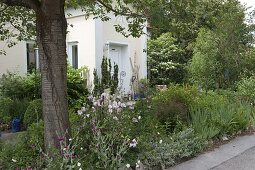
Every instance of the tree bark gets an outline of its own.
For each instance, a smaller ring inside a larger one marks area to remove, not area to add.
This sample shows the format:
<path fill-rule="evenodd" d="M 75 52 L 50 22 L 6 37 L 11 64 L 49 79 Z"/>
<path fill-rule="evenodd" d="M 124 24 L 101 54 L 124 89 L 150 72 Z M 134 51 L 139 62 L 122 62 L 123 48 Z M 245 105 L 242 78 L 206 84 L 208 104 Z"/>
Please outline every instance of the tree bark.
<path fill-rule="evenodd" d="M 68 113 L 67 92 L 67 67 L 66 42 L 67 24 L 64 10 L 65 0 L 0 0 L 3 3 L 9 6 L 22 6 L 35 11 L 36 15 L 37 40 L 38 40 L 40 60 L 40 67 L 42 79 L 42 94 L 43 108 L 44 130 L 44 140 L 46 152 L 51 152 L 50 148 L 60 148 L 59 142 L 59 138 L 64 139 L 62 138 L 68 139 L 70 135 L 70 129 Z"/>
<path fill-rule="evenodd" d="M 64 0 L 42 0 L 40 7 L 36 13 L 37 21 L 37 35 L 39 48 L 40 64 L 40 68 L 42 79 L 42 94 L 43 108 L 44 130 L 44 138 L 45 148 L 48 153 L 50 148 L 60 148 L 59 142 L 59 138 L 63 138 L 68 139 L 70 134 L 70 130 L 68 114 L 67 91 L 67 69 L 66 40 L 67 24 L 64 11 Z"/>

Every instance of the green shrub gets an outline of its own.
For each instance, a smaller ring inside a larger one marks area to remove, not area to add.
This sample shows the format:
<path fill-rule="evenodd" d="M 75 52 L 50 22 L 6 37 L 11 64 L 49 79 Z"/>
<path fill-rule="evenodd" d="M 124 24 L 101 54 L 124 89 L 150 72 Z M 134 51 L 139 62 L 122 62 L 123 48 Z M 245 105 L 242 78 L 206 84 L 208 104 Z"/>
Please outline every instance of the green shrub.
<path fill-rule="evenodd" d="M 87 68 L 74 69 L 73 67 L 69 65 L 68 67 L 67 74 L 67 88 L 68 98 L 68 102 L 71 107 L 80 108 L 82 103 L 84 102 L 88 93 L 87 86 L 87 81 L 85 78 L 87 72 Z"/>
<path fill-rule="evenodd" d="M 0 98 L 0 120 L 1 122 L 9 124 L 12 119 L 17 118 L 23 119 L 24 114 L 27 108 L 29 103 L 27 99 L 20 99 L 22 100 L 7 98 L 8 97 L 4 97 Z"/>
<path fill-rule="evenodd" d="M 11 113 L 10 115 L 11 106 L 13 101 L 9 98 L 0 98 L 0 122 L 3 123 L 7 124 L 10 123 L 10 122 L 12 118 Z"/>
<path fill-rule="evenodd" d="M 19 99 L 21 100 L 15 99 L 14 99 L 12 104 L 11 107 L 11 112 L 10 112 L 12 116 L 12 120 L 14 118 L 21 118 L 19 119 L 23 120 L 24 115 L 29 104 L 29 100 L 25 98 L 23 99 Z"/>
<path fill-rule="evenodd" d="M 40 99 L 36 99 L 38 100 L 34 100 L 30 102 L 28 108 L 27 108 L 25 113 L 24 116 L 23 122 L 26 127 L 30 126 L 33 123 L 35 123 L 42 119 L 42 100 Z"/>
<path fill-rule="evenodd" d="M 177 120 L 180 120 L 185 122 L 188 120 L 189 112 L 189 107 L 192 103 L 193 99 L 198 95 L 198 92 L 196 88 L 192 87 L 184 87 L 177 85 L 173 85 L 175 86 L 170 86 L 168 90 L 166 91 L 161 92 L 152 99 L 152 110 L 157 116 L 159 120 L 162 124 L 168 124 L 171 131 L 172 130 L 173 130 L 176 124 Z"/>
<path fill-rule="evenodd" d="M 242 78 L 237 84 L 237 91 L 242 95 L 248 99 L 250 101 L 254 103 L 255 103 L 255 77 L 253 76 L 252 76 L 248 78 Z"/>
<path fill-rule="evenodd" d="M 25 87 L 25 83 L 24 78 L 13 73 L 8 72 L 7 74 L 2 75 L 1 79 L 0 80 L 0 91 L 2 96 L 9 97 L 12 99 L 16 98 L 21 99 L 26 97 L 25 92 L 26 92 Z"/>
<path fill-rule="evenodd" d="M 28 145 L 39 148 L 43 148 L 44 144 L 43 146 L 44 136 L 44 125 L 42 120 L 40 120 L 40 121 L 36 123 L 33 123 L 28 127 L 27 132 L 27 141 Z"/>
<path fill-rule="evenodd" d="M 10 99 L 15 100 L 21 100 L 26 99 L 30 101 L 36 99 L 40 99 L 41 97 L 41 82 L 40 73 L 34 72 L 31 73 L 26 76 L 23 77 L 16 74 L 17 73 L 12 73 L 8 72 L 7 74 L 3 75 L 0 79 L 0 96 L 12 98 Z M 68 66 L 67 73 L 67 83 L 68 103 L 69 103 L 71 107 L 75 107 L 79 108 L 85 99 L 88 93 L 87 86 L 87 82 L 86 78 L 87 70 L 86 68 L 75 69 L 70 66 Z"/>
<path fill-rule="evenodd" d="M 166 34 L 162 34 L 159 38 L 153 40 L 149 40 L 148 43 L 148 66 L 150 74 L 150 80 L 153 85 L 159 84 L 160 85 L 167 85 L 170 83 L 181 83 L 183 82 L 186 75 L 185 63 L 187 62 L 183 49 L 178 45 L 176 45 L 177 40 L 173 37 L 171 33 L 164 33 Z"/>
<path fill-rule="evenodd" d="M 12 99 L 16 99 L 21 100 L 25 98 L 27 98 L 30 100 L 37 98 L 40 98 L 41 94 L 40 85 L 40 75 L 35 73 L 28 74 L 26 77 L 24 77 L 17 75 L 18 74 L 8 72 L 8 73 L 3 75 L 0 79 L 0 94 L 5 97 L 9 97 Z"/>

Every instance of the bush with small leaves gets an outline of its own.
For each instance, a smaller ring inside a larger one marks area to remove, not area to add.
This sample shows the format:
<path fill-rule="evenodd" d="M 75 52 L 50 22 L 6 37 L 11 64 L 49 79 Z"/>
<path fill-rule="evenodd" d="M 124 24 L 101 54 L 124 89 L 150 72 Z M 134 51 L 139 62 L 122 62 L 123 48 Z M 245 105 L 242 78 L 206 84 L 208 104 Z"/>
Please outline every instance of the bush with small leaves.
<path fill-rule="evenodd" d="M 24 115 L 24 117 L 23 122 L 26 127 L 29 127 L 31 124 L 39 122 L 42 118 L 42 100 L 40 99 L 35 100 L 31 101 Z"/>

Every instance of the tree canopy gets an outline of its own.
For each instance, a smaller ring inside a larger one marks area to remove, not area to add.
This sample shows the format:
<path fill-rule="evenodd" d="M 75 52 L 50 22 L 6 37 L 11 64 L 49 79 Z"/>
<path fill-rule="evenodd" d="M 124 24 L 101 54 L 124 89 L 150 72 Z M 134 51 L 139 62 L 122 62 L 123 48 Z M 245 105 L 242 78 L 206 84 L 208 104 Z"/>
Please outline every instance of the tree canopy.
<path fill-rule="evenodd" d="M 198 36 L 195 43 L 194 54 L 189 66 L 190 76 L 193 81 L 207 88 L 216 88 L 214 87 L 228 88 L 234 85 L 235 82 L 239 80 L 241 76 L 249 65 L 254 65 L 254 63 L 247 63 L 247 60 L 252 61 L 247 57 L 246 52 L 252 47 L 253 39 L 252 30 L 250 26 L 245 23 L 245 8 L 236 1 L 230 1 L 223 4 L 224 6 L 223 10 L 219 12 L 219 16 L 215 20 L 215 29 L 210 30 L 208 29 L 200 29 Z"/>

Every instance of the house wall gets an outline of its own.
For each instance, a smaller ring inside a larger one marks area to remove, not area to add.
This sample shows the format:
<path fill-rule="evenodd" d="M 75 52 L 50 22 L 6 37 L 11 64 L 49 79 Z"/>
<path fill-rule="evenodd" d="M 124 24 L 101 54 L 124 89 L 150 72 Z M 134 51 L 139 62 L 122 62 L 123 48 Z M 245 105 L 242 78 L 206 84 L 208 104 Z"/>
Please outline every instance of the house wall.
<path fill-rule="evenodd" d="M 69 9 L 65 12 L 67 13 L 66 17 L 69 25 L 68 27 L 67 40 L 67 54 L 71 54 L 70 53 L 69 45 L 76 44 L 78 45 L 78 68 L 85 66 L 89 68 L 89 83 L 92 89 L 93 75 L 93 71 L 95 67 L 100 73 L 102 57 L 104 56 L 109 57 L 110 49 L 112 47 L 117 47 L 121 49 L 122 65 L 119 71 L 125 71 L 126 75 L 122 78 L 125 79 L 123 86 L 126 93 L 130 90 L 130 82 L 132 75 L 132 70 L 130 58 L 133 64 L 139 65 L 139 79 L 147 77 L 147 68 L 146 53 L 142 52 L 146 49 L 147 37 L 144 35 L 139 38 L 135 38 L 131 37 L 126 38 L 115 30 L 114 25 L 119 24 L 125 26 L 127 26 L 125 19 L 126 18 L 111 16 L 112 20 L 103 23 L 100 19 L 93 19 L 92 17 L 86 20 L 84 13 L 80 10 Z M 0 75 L 8 70 L 12 71 L 16 71 L 24 75 L 27 71 L 26 44 L 25 42 L 21 42 L 15 46 L 10 49 L 6 49 L 7 53 L 7 56 L 0 56 Z M 0 42 L 0 48 L 4 47 L 4 42 Z M 145 34 L 147 29 L 144 29 Z"/>
<path fill-rule="evenodd" d="M 84 15 L 83 15 L 82 11 L 76 10 L 70 10 L 66 12 L 68 12 L 72 14 L 72 16 L 67 17 L 67 21 L 69 25 L 68 27 L 67 40 L 67 54 L 68 52 L 68 45 L 72 43 L 77 43 L 78 47 L 78 64 L 79 68 L 84 66 L 88 67 L 89 71 L 89 76 L 88 80 L 89 82 L 89 86 L 91 86 L 93 81 L 93 69 L 95 68 L 96 64 L 96 58 L 95 60 L 96 52 L 96 45 L 95 33 L 96 29 L 95 20 L 92 19 L 94 18 L 90 18 L 86 20 Z"/>
<path fill-rule="evenodd" d="M 111 45 L 118 46 L 122 47 L 122 54 L 121 54 L 123 58 L 122 63 L 123 63 L 122 68 L 126 73 L 125 80 L 123 85 L 123 89 L 125 89 L 125 94 L 126 92 L 127 94 L 130 89 L 130 82 L 132 75 L 132 70 L 131 63 L 129 58 L 131 58 L 133 64 L 136 63 L 139 67 L 139 79 L 146 78 L 147 76 L 147 56 L 145 52 L 144 51 L 146 48 L 147 40 L 147 36 L 145 35 L 140 36 L 142 37 L 136 38 L 131 37 L 126 38 L 121 34 L 116 32 L 114 25 L 119 24 L 125 27 L 127 26 L 127 24 L 125 18 L 120 16 L 121 17 L 116 17 L 112 15 L 111 17 L 112 19 L 106 22 L 102 22 L 103 29 L 102 40 L 100 41 L 101 45 L 104 49 L 104 55 L 107 56 L 109 55 L 109 47 L 111 47 Z M 144 33 L 147 33 L 146 27 L 144 30 Z"/>
<path fill-rule="evenodd" d="M 125 71 L 126 75 L 122 78 L 124 81 L 122 89 L 124 89 L 126 94 L 130 89 L 130 82 L 132 75 L 132 69 L 130 61 L 130 57 L 133 64 L 136 63 L 139 67 L 139 78 L 146 78 L 147 74 L 147 68 L 146 53 L 142 51 L 146 50 L 147 36 L 144 35 L 139 38 L 128 37 L 128 38 L 117 32 L 114 27 L 115 24 L 127 24 L 124 17 L 117 17 L 109 15 L 112 19 L 106 22 L 101 21 L 100 19 L 96 19 L 90 18 L 86 20 L 82 12 L 78 10 L 69 9 L 68 13 L 73 16 L 67 16 L 67 21 L 69 24 L 67 38 L 67 47 L 69 43 L 77 43 L 78 45 L 79 67 L 86 66 L 90 69 L 90 81 L 92 85 L 93 79 L 93 71 L 95 67 L 100 75 L 101 69 L 101 63 L 103 56 L 109 57 L 110 49 L 112 47 L 116 47 L 116 46 L 121 48 L 122 62 L 123 63 L 119 71 Z M 144 29 L 145 34 L 147 29 Z"/>
<path fill-rule="evenodd" d="M 27 62 L 26 47 L 26 43 L 24 42 L 20 42 L 16 45 L 11 48 L 9 48 L 7 47 L 5 42 L 1 41 L 0 42 L 0 49 L 4 49 L 6 51 L 6 55 L 0 55 L 0 76 L 8 71 L 13 72 L 19 73 L 21 75 L 25 75 L 27 72 Z"/>

